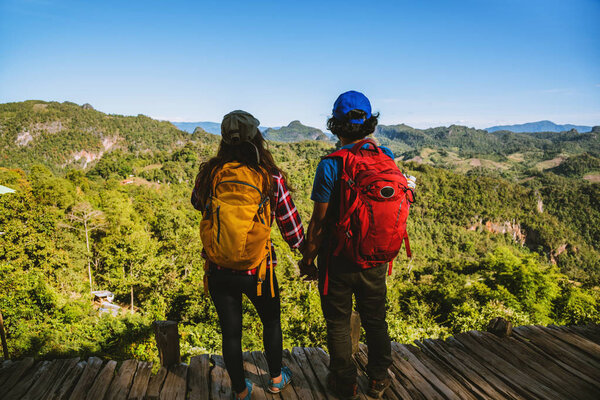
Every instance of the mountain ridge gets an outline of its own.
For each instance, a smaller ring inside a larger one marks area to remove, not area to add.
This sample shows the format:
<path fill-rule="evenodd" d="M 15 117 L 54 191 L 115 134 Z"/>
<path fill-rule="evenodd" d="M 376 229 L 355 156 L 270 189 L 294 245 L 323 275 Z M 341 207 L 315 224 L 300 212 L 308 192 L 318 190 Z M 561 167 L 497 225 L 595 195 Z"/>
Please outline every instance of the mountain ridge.
<path fill-rule="evenodd" d="M 560 125 L 548 120 L 542 120 L 540 121 L 530 122 L 521 124 L 503 125 L 494 126 L 483 129 L 489 132 L 494 132 L 502 130 L 518 133 L 528 133 L 551 132 L 560 132 L 569 131 L 573 129 L 577 130 L 580 133 L 586 133 L 592 131 L 592 126 L 588 126 L 569 124 L 564 124 Z"/>

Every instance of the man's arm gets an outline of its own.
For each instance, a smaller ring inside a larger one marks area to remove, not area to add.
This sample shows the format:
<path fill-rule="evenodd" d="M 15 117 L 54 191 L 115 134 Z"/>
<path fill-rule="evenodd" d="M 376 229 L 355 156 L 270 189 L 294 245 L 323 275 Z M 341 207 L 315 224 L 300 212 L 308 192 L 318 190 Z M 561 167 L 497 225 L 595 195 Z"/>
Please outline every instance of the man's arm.
<path fill-rule="evenodd" d="M 312 265 L 323 240 L 325 231 L 325 224 L 326 214 L 329 203 L 324 203 L 314 202 L 313 212 L 308 229 L 307 241 L 304 250 L 303 258 L 302 262 L 308 265 Z"/>

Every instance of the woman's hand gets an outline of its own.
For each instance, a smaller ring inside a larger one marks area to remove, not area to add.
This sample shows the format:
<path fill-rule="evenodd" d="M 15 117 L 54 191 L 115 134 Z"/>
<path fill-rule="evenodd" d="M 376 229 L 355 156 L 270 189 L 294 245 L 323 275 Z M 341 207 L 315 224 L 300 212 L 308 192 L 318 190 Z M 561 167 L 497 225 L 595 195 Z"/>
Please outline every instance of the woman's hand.
<path fill-rule="evenodd" d="M 307 263 L 307 261 L 303 258 L 298 264 L 298 265 L 300 272 L 300 277 L 305 278 L 302 280 L 307 281 L 316 281 L 318 278 L 318 270 L 314 264 L 315 263 Z"/>

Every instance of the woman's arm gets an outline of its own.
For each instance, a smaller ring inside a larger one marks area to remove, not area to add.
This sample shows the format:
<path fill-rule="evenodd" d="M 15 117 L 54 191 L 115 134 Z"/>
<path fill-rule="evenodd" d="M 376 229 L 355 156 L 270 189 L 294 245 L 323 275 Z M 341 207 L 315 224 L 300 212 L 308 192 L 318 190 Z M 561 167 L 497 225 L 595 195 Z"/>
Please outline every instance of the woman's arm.
<path fill-rule="evenodd" d="M 304 244 L 305 238 L 303 225 L 299 214 L 293 201 L 284 179 L 281 175 L 274 176 L 277 187 L 277 200 L 275 208 L 275 215 L 278 227 L 284 239 L 292 249 L 301 249 Z"/>

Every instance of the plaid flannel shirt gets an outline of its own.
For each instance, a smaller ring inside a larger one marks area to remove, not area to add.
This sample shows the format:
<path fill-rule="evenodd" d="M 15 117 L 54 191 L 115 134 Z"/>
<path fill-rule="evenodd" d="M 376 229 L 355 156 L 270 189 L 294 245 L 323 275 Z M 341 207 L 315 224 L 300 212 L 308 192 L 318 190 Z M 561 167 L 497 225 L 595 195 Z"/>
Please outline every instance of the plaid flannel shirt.
<path fill-rule="evenodd" d="M 273 177 L 275 182 L 276 190 L 274 193 L 274 202 L 275 206 L 272 210 L 272 216 L 271 221 L 276 221 L 283 238 L 287 242 L 291 249 L 297 249 L 301 246 L 305 239 L 304 230 L 300 216 L 292 199 L 289 190 L 281 173 L 277 172 Z M 228 270 L 232 273 L 247 275 L 256 275 L 258 268 L 246 271 Z M 272 244 L 271 253 L 273 258 L 272 263 L 274 267 L 277 265 L 277 257 L 274 246 Z M 212 267 L 219 269 L 226 269 L 215 264 L 209 261 L 203 249 L 202 255 Z M 267 269 L 271 266 L 271 260 L 267 256 Z"/>

